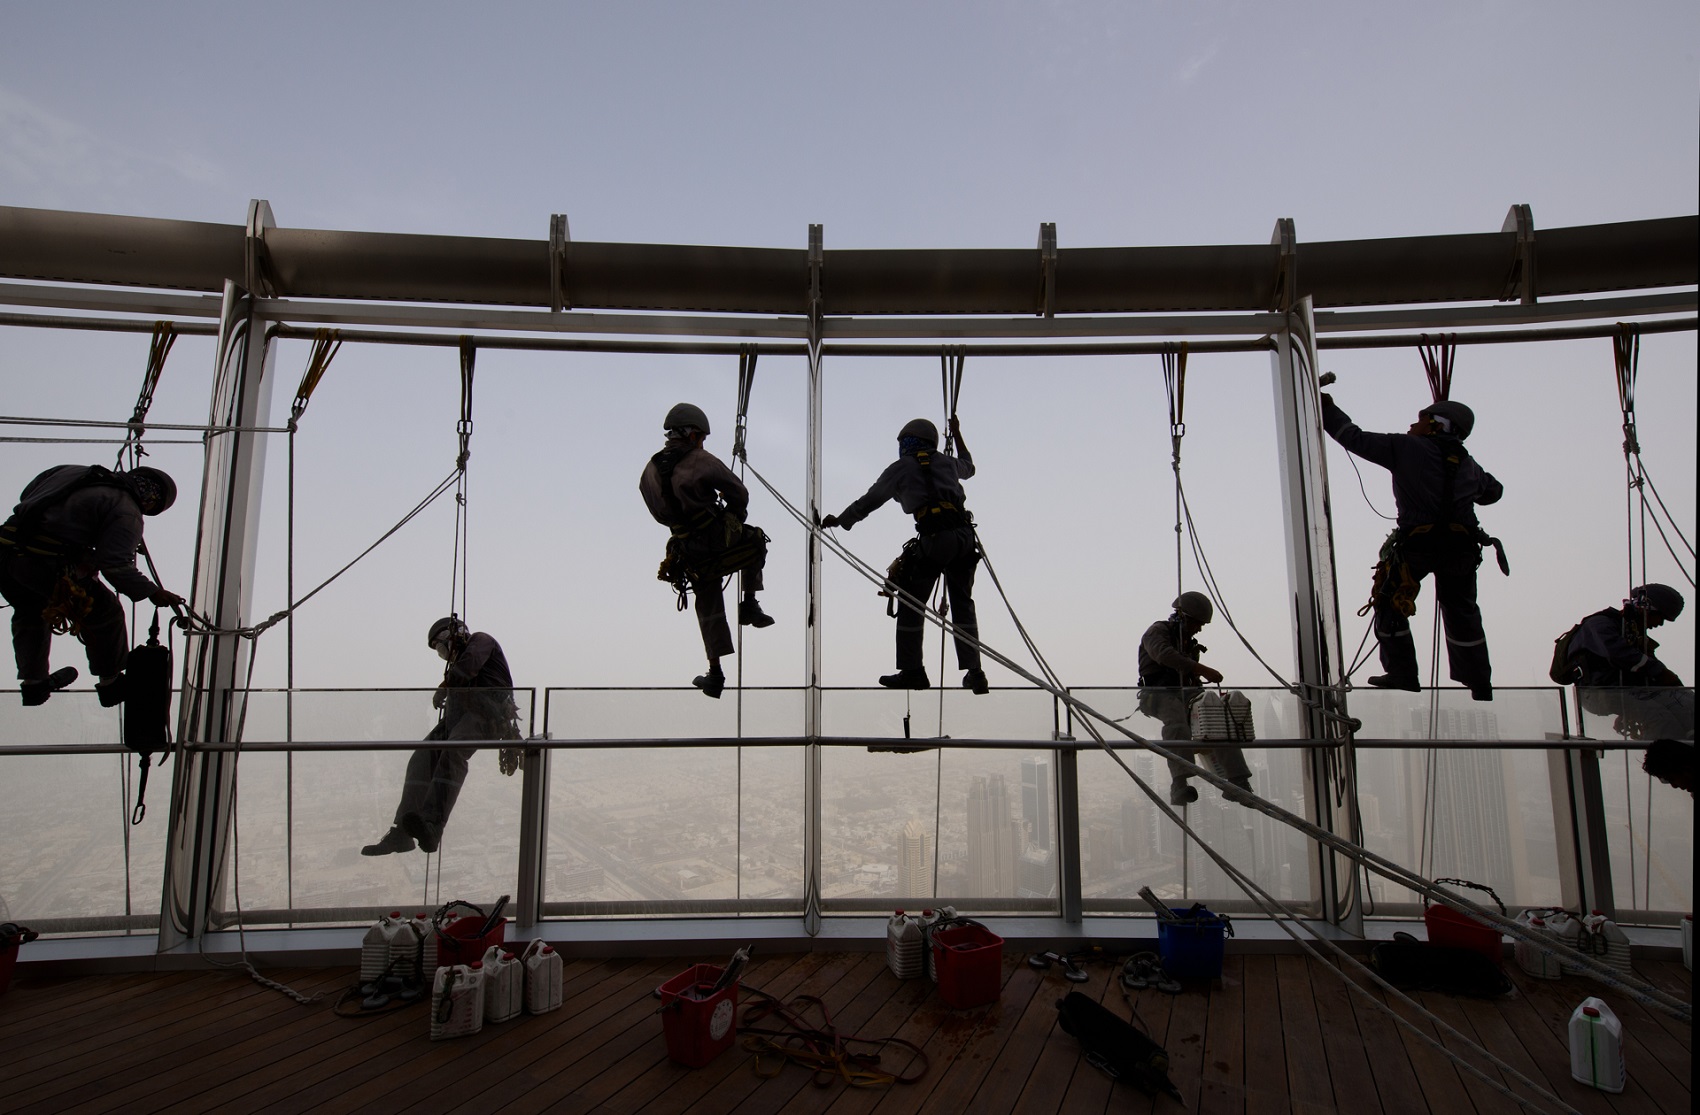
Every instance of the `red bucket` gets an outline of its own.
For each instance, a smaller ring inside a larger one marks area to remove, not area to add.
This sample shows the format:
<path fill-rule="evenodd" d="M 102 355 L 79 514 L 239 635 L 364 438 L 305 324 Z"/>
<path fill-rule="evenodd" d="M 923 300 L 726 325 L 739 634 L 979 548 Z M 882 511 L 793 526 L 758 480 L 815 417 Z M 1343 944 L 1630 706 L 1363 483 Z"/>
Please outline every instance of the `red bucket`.
<path fill-rule="evenodd" d="M 1430 905 L 1425 894 L 1424 920 L 1430 944 L 1465 949 L 1480 953 L 1498 965 L 1503 966 L 1502 934 L 1498 928 L 1484 923 L 1462 912 L 1438 903 Z M 1502 915 L 1506 913 L 1505 906 L 1491 887 L 1456 878 L 1435 879 L 1436 885 L 1451 884 L 1485 892 L 1499 908 Z"/>
<path fill-rule="evenodd" d="M 481 935 L 477 933 L 487 919 L 482 916 L 463 916 L 447 923 L 439 932 L 436 944 L 437 966 L 442 967 L 481 961 L 488 947 L 504 944 L 507 918 L 500 918 L 492 929 Z"/>
<path fill-rule="evenodd" d="M 936 930 L 930 935 L 940 996 L 948 1006 L 959 1009 L 974 1007 L 997 1001 L 1001 993 L 1003 939 L 979 924 L 965 923 Z"/>
<path fill-rule="evenodd" d="M 674 1062 L 693 1068 L 703 1067 L 731 1045 L 736 1035 L 737 984 L 735 980 L 719 991 L 709 995 L 724 969 L 715 965 L 699 964 L 662 984 L 658 990 L 663 1003 L 661 1010 L 667 1055 Z"/>

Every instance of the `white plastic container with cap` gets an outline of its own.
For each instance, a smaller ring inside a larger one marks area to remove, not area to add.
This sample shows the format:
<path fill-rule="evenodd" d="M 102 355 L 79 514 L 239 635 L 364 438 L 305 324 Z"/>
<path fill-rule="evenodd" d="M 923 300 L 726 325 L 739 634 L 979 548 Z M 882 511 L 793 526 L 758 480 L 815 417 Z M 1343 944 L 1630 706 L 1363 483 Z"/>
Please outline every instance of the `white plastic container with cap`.
<path fill-rule="evenodd" d="M 363 983 L 378 979 L 390 965 L 397 934 L 405 924 L 398 910 L 380 917 L 366 932 L 363 938 L 359 978 Z"/>
<path fill-rule="evenodd" d="M 1630 943 L 1626 934 L 1617 924 L 1601 911 L 1596 910 L 1582 920 L 1585 938 L 1591 937 L 1591 952 L 1607 965 L 1625 975 L 1633 975 Z"/>
<path fill-rule="evenodd" d="M 507 1021 L 519 1015 L 523 1007 L 525 967 L 518 958 L 493 945 L 485 951 L 482 961 L 485 980 L 484 997 L 484 1020 L 491 1023 Z"/>
<path fill-rule="evenodd" d="M 1580 1082 L 1607 1092 L 1622 1093 L 1626 1082 L 1626 1070 L 1623 1058 L 1621 1021 L 1601 999 L 1591 997 L 1584 1000 L 1572 1014 L 1569 1024 L 1569 1041 L 1572 1078 Z"/>
<path fill-rule="evenodd" d="M 930 940 L 930 932 L 933 927 L 941 923 L 950 921 L 956 918 L 957 912 L 954 906 L 946 905 L 938 910 L 927 924 L 928 933 L 923 944 L 924 960 L 927 978 L 934 983 L 938 982 L 936 963 Z"/>
<path fill-rule="evenodd" d="M 1556 956 L 1544 951 L 1534 942 L 1519 937 L 1514 940 L 1514 960 L 1523 971 L 1536 978 L 1555 980 L 1562 978 L 1563 974 L 1559 960 Z M 1540 911 L 1525 908 L 1517 917 L 1517 922 L 1532 933 L 1558 942 Z"/>
<path fill-rule="evenodd" d="M 430 1039 L 437 1040 L 465 1036 L 481 1031 L 484 1019 L 484 975 L 480 961 L 467 965 L 452 965 L 439 968 L 434 979 L 431 1001 Z"/>
<path fill-rule="evenodd" d="M 540 1014 L 559 1008 L 562 1004 L 564 967 L 561 956 L 540 938 L 531 942 L 521 956 L 525 971 L 523 999 L 525 1012 L 532 1014 Z"/>
<path fill-rule="evenodd" d="M 900 979 L 916 978 L 924 973 L 924 962 L 922 948 L 922 931 L 919 919 L 907 914 L 902 910 L 897 910 L 888 923 L 886 950 L 888 968 Z"/>

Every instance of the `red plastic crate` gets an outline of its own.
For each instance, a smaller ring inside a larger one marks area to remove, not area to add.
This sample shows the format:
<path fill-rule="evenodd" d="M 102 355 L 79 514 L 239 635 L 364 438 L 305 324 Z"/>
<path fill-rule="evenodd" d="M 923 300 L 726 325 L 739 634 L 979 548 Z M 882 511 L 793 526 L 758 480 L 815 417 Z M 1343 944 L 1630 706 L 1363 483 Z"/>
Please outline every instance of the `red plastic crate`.
<path fill-rule="evenodd" d="M 708 994 L 724 970 L 717 965 L 698 964 L 660 985 L 664 1037 L 669 1060 L 693 1068 L 704 1067 L 733 1043 L 736 1033 L 737 981 L 707 998 L 694 997 Z"/>
<path fill-rule="evenodd" d="M 940 996 L 948 1006 L 959 1009 L 979 1006 L 997 1001 L 1001 992 L 1003 939 L 980 925 L 966 924 L 947 927 L 933 932 L 931 940 Z"/>

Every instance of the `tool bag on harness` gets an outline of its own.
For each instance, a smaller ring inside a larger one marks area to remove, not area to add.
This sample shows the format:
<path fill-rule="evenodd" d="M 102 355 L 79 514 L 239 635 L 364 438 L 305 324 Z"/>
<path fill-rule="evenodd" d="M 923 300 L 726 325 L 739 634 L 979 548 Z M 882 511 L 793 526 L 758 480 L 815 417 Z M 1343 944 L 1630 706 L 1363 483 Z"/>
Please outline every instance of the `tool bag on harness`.
<path fill-rule="evenodd" d="M 678 596 L 677 608 L 684 611 L 693 581 L 717 580 L 735 572 L 764 563 L 770 537 L 760 528 L 743 522 L 738 515 L 721 505 L 706 507 L 688 518 L 673 486 L 673 472 L 682 454 L 664 448 L 652 457 L 661 492 L 675 521 L 656 579 L 671 584 Z"/>
<path fill-rule="evenodd" d="M 145 795 L 150 767 L 157 752 L 162 763 L 171 752 L 170 715 L 172 679 L 172 654 L 170 646 L 159 641 L 160 621 L 157 608 L 149 630 L 148 641 L 131 651 L 126 668 L 123 727 L 123 744 L 140 757 L 140 776 L 136 802 L 130 821 L 132 825 L 139 824 L 145 815 Z"/>

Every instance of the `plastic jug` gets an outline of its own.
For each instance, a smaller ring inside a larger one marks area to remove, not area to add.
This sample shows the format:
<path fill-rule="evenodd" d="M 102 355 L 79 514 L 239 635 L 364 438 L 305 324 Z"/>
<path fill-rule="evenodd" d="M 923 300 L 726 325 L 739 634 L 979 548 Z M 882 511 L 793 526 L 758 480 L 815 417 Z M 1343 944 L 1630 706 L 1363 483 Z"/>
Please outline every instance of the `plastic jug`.
<path fill-rule="evenodd" d="M 1513 959 L 1523 971 L 1536 978 L 1556 980 L 1562 978 L 1562 969 L 1557 957 L 1544 951 L 1535 943 L 1518 937 L 1514 941 Z M 1517 916 L 1518 923 L 1535 934 L 1557 942 L 1543 915 L 1535 910 L 1525 909 Z"/>
<path fill-rule="evenodd" d="M 886 949 L 888 968 L 900 979 L 914 978 L 923 974 L 922 933 L 921 925 L 918 919 L 898 909 L 888 923 Z"/>
<path fill-rule="evenodd" d="M 469 965 L 452 965 L 439 968 L 434 979 L 431 1001 L 430 1039 L 437 1040 L 470 1035 L 481 1030 L 483 1024 L 485 979 L 481 963 L 475 962 Z"/>
<path fill-rule="evenodd" d="M 482 961 L 485 981 L 484 994 L 484 1020 L 491 1023 L 508 1021 L 521 1013 L 523 1005 L 525 968 L 518 958 L 506 952 L 499 946 L 491 946 L 486 951 Z"/>
<path fill-rule="evenodd" d="M 940 909 L 926 927 L 923 945 L 927 978 L 934 983 L 938 982 L 937 966 L 930 940 L 931 931 L 936 926 L 950 922 L 957 917 L 957 911 L 953 906 L 947 905 Z"/>
<path fill-rule="evenodd" d="M 1572 1014 L 1569 1024 L 1571 1075 L 1577 1081 L 1611 1093 L 1622 1093 L 1626 1082 L 1626 1072 L 1622 1050 L 1622 1024 L 1606 1004 L 1598 998 L 1589 997 Z"/>
<path fill-rule="evenodd" d="M 559 1008 L 562 1004 L 563 964 L 561 956 L 540 938 L 531 942 L 523 954 L 522 961 L 525 971 L 523 986 L 524 1010 L 531 1014 L 540 1014 Z"/>
<path fill-rule="evenodd" d="M 1610 967 L 1625 975 L 1633 974 L 1630 942 L 1623 930 L 1603 912 L 1596 910 L 1582 920 L 1585 939 L 1591 937 L 1591 948 L 1588 950 Z"/>
<path fill-rule="evenodd" d="M 366 932 L 363 938 L 359 975 L 360 981 L 364 983 L 378 979 L 389 966 L 392 956 L 391 946 L 395 936 L 396 927 L 401 915 L 398 911 L 380 917 Z"/>

